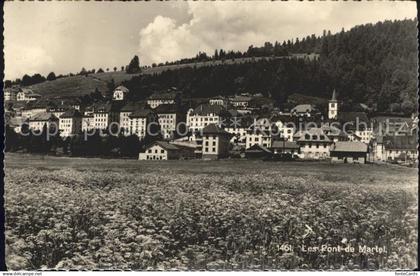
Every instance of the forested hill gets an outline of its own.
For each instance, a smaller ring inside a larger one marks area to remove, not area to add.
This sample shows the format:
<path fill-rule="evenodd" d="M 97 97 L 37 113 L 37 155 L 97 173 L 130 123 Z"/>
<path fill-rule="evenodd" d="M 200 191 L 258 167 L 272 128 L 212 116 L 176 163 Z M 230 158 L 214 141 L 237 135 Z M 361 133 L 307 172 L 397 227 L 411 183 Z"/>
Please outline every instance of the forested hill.
<path fill-rule="evenodd" d="M 220 94 L 229 95 L 241 92 L 262 93 L 275 99 L 281 104 L 287 100 L 288 96 L 295 93 L 326 98 L 330 96 L 333 88 L 337 90 L 339 98 L 349 108 L 356 102 L 366 103 L 380 111 L 411 112 L 416 110 L 417 72 L 417 33 L 416 20 L 402 20 L 400 21 L 388 21 L 358 26 L 336 34 L 325 33 L 320 37 L 310 36 L 305 39 L 272 44 L 267 42 L 262 48 L 250 47 L 246 55 L 261 56 L 276 55 L 275 48 L 278 53 L 304 53 L 319 52 L 321 57 L 317 60 L 287 59 L 277 59 L 229 65 L 222 64 L 206 67 L 181 68 L 177 70 L 165 71 L 160 74 L 139 76 L 122 83 L 135 92 L 134 98 L 143 98 L 149 95 L 153 90 L 176 86 L 187 95 L 194 97 L 206 97 Z"/>

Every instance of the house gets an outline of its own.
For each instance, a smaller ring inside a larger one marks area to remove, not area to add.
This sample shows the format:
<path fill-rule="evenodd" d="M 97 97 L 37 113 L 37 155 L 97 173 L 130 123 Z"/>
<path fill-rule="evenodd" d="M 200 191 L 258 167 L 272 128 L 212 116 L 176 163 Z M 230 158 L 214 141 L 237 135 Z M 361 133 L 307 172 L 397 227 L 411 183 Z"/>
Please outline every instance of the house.
<path fill-rule="evenodd" d="M 129 89 L 121 85 L 114 89 L 113 96 L 113 100 L 118 101 L 124 100 L 125 99 L 127 94 L 129 93 Z"/>
<path fill-rule="evenodd" d="M 59 129 L 59 119 L 53 114 L 48 112 L 44 112 L 35 115 L 29 119 L 28 118 L 29 128 L 33 131 L 37 131 L 42 132 L 42 131 L 45 125 L 47 129 L 50 133 L 52 133 Z"/>
<path fill-rule="evenodd" d="M 272 156 L 273 153 L 270 150 L 263 146 L 259 144 L 255 144 L 249 148 L 248 147 L 245 151 L 245 157 L 248 159 L 259 159 L 266 158 Z"/>
<path fill-rule="evenodd" d="M 22 108 L 21 112 L 21 116 L 25 118 L 30 118 L 36 115 L 37 114 L 48 112 L 49 108 L 49 106 L 48 108 L 49 103 L 45 101 L 33 101 L 26 104 L 26 106 Z"/>
<path fill-rule="evenodd" d="M 362 130 L 356 130 L 354 133 L 356 136 L 360 138 L 360 141 L 366 144 L 369 144 L 373 138 L 373 132 L 372 128 L 366 128 Z"/>
<path fill-rule="evenodd" d="M 307 159 L 324 159 L 329 157 L 329 153 L 332 142 L 328 137 L 322 130 L 321 128 L 312 128 L 308 130 L 298 131 L 294 136 L 295 141 L 297 142 L 300 148 L 300 158 Z"/>
<path fill-rule="evenodd" d="M 295 132 L 295 126 L 298 124 L 295 124 L 291 118 L 287 116 L 283 116 L 277 115 L 271 118 L 271 120 L 275 125 L 277 128 L 280 138 L 289 141 L 293 141 L 293 136 Z"/>
<path fill-rule="evenodd" d="M 21 89 L 17 94 L 16 99 L 18 101 L 33 101 L 37 100 L 42 96 L 36 93 L 35 93 L 31 90 L 24 88 L 25 89 Z"/>
<path fill-rule="evenodd" d="M 254 121 L 254 123 L 248 128 L 246 136 L 246 144 L 245 148 L 247 149 L 251 147 L 256 144 L 258 144 L 266 148 L 270 148 L 272 140 L 274 135 L 279 133 L 276 125 L 271 122 L 269 118 L 261 118 Z"/>
<path fill-rule="evenodd" d="M 336 142 L 341 141 L 345 141 L 349 140 L 349 136 L 333 124 L 329 124 L 327 123 L 321 125 L 321 128 L 325 135 L 327 135 L 330 140 L 335 143 Z"/>
<path fill-rule="evenodd" d="M 383 144 L 384 152 L 383 161 L 392 161 L 397 160 L 404 161 L 413 160 L 417 160 L 418 156 L 418 144 L 417 135 L 403 136 L 398 136 L 395 135 L 391 136 L 387 136 L 383 137 Z"/>
<path fill-rule="evenodd" d="M 201 104 L 194 109 L 192 108 L 188 110 L 186 118 L 186 123 L 189 129 L 192 133 L 196 133 L 200 131 L 208 125 L 213 124 L 222 125 L 223 121 L 227 119 L 230 115 L 224 107 L 219 105 Z"/>
<path fill-rule="evenodd" d="M 179 110 L 176 104 L 161 104 L 155 108 L 155 111 L 158 116 L 158 119 L 162 134 L 164 139 L 171 139 L 185 132 L 185 128 L 181 129 L 179 123 L 183 121 L 183 117 L 185 120 L 185 115 L 183 116 Z"/>
<path fill-rule="evenodd" d="M 9 87 L 4 89 L 4 101 L 16 101 L 17 99 L 17 94 L 19 91 L 19 89 L 15 87 Z"/>
<path fill-rule="evenodd" d="M 74 109 L 73 108 L 62 100 L 63 101 L 58 102 L 54 102 L 49 106 L 48 111 L 49 112 L 53 114 L 58 118 L 67 111 L 70 110 Z"/>
<path fill-rule="evenodd" d="M 94 116 L 93 114 L 84 114 L 82 117 L 81 124 L 81 128 L 82 132 L 87 132 L 92 130 L 95 129 L 95 125 Z"/>
<path fill-rule="evenodd" d="M 115 126 L 117 126 L 119 122 L 119 110 L 118 106 L 112 103 L 98 103 L 94 106 L 93 110 L 93 114 L 94 128 L 99 130 L 103 130 L 107 129 L 112 125 L 110 124 L 115 124 Z"/>
<path fill-rule="evenodd" d="M 412 135 L 417 132 L 417 118 L 415 117 L 398 116 L 394 115 L 395 116 L 385 115 L 378 115 L 371 118 L 371 122 L 373 127 L 373 132 L 377 135 L 387 136 L 400 135 Z"/>
<path fill-rule="evenodd" d="M 249 96 L 239 95 L 235 95 L 235 96 L 230 98 L 229 100 L 233 107 L 240 109 L 246 109 L 249 105 L 250 102 L 252 98 Z"/>
<path fill-rule="evenodd" d="M 362 142 L 341 141 L 335 143 L 331 148 L 330 152 L 331 162 L 354 163 L 358 163 L 362 164 L 366 163 L 367 159 L 368 151 L 368 145 Z"/>
<path fill-rule="evenodd" d="M 294 155 L 299 155 L 299 151 L 300 149 L 299 145 L 295 142 L 284 140 L 276 140 L 272 142 L 271 150 L 272 150 L 274 154 L 285 154 L 283 153 Z"/>
<path fill-rule="evenodd" d="M 228 102 L 228 99 L 222 96 L 217 96 L 209 99 L 209 104 L 212 105 L 216 105 L 227 106 Z"/>
<path fill-rule="evenodd" d="M 227 157 L 229 153 L 229 141 L 231 137 L 231 134 L 227 132 L 215 124 L 209 124 L 203 129 L 202 134 L 202 159 L 217 159 Z"/>
<path fill-rule="evenodd" d="M 296 106 L 291 110 L 291 114 L 298 117 L 310 117 L 314 116 L 315 113 L 318 113 L 318 111 L 315 107 L 314 105 L 308 104 L 300 104 Z"/>
<path fill-rule="evenodd" d="M 351 133 L 357 131 L 362 131 L 366 129 L 370 128 L 370 123 L 366 113 L 364 112 L 340 112 L 337 116 L 337 120 L 340 124 L 343 131 L 347 133 Z"/>
<path fill-rule="evenodd" d="M 82 120 L 83 116 L 78 110 L 72 109 L 74 110 L 69 110 L 65 112 L 60 116 L 59 120 L 59 124 L 60 136 L 63 137 L 67 137 L 72 136 L 76 134 L 79 134 L 82 130 Z"/>
<path fill-rule="evenodd" d="M 253 122 L 253 118 L 248 116 L 244 116 L 238 117 L 234 116 L 225 121 L 223 125 L 224 130 L 232 134 L 232 137 L 230 141 L 231 143 L 235 144 L 244 148 L 246 147 L 246 142 L 247 132 L 249 128 Z"/>
<path fill-rule="evenodd" d="M 129 116 L 136 110 L 142 109 L 146 107 L 144 102 L 135 102 L 129 101 L 131 102 L 128 102 L 119 109 L 119 125 L 121 133 L 126 136 L 130 135 L 130 118 Z"/>
<path fill-rule="evenodd" d="M 134 111 L 129 116 L 130 120 L 129 121 L 129 135 L 137 135 L 141 141 L 143 139 L 148 135 L 155 136 L 159 134 L 159 128 L 158 117 L 156 113 L 150 109 L 146 108 L 142 108 Z"/>
<path fill-rule="evenodd" d="M 153 109 L 157 107 L 162 104 L 176 104 L 180 102 L 180 93 L 176 91 L 171 90 L 167 92 L 155 93 L 154 93 L 150 96 L 149 96 L 147 100 L 147 104 Z"/>
<path fill-rule="evenodd" d="M 172 144 L 165 141 L 157 141 L 146 147 L 145 153 L 139 153 L 139 160 L 174 160 L 182 158 L 185 159 L 194 158 L 194 149 L 187 147 Z"/>
<path fill-rule="evenodd" d="M 336 92 L 334 88 L 331 100 L 329 100 L 328 107 L 328 119 L 333 120 L 337 119 L 338 113 L 338 103 L 336 97 Z"/>

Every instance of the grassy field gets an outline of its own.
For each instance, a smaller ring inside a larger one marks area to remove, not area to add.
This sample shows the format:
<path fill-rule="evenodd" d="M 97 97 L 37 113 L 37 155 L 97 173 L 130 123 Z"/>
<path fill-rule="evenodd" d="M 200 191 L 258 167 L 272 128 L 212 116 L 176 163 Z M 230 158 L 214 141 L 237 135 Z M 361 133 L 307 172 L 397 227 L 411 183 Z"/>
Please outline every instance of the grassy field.
<path fill-rule="evenodd" d="M 5 177 L 7 266 L 14 269 L 56 268 L 61 269 L 132 269 L 136 270 L 205 269 L 241 270 L 254 269 L 380 269 L 415 268 L 417 256 L 417 169 L 393 166 L 310 163 L 291 163 L 252 161 L 151 161 L 90 159 L 8 154 L 5 161 Z M 355 247 L 356 252 L 304 252 L 303 248 L 325 246 L 330 247 Z M 360 246 L 385 248 L 386 252 L 358 252 Z"/>

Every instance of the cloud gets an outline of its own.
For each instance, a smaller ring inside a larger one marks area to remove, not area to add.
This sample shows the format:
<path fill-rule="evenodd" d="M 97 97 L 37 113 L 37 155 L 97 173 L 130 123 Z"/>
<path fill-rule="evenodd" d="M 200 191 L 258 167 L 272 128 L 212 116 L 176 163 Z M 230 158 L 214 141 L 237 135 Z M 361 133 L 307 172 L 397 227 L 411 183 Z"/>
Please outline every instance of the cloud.
<path fill-rule="evenodd" d="M 14 45 L 12 50 L 6 43 L 5 48 L 5 70 L 9 76 L 23 76 L 24 74 L 28 74 L 32 75 L 36 73 L 42 72 L 47 70 L 55 65 L 53 58 L 47 54 L 47 53 L 43 48 L 39 47 L 28 46 L 22 45 Z M 14 66 L 17 64 L 22 66 Z"/>
<path fill-rule="evenodd" d="M 191 19 L 185 23 L 179 24 L 170 17 L 158 16 L 144 28 L 140 30 L 139 51 L 142 60 L 146 63 L 170 61 L 186 57 L 191 57 L 203 50 L 211 55 L 215 49 L 236 50 L 246 50 L 249 45 L 261 45 L 267 41 L 281 41 L 309 35 L 314 33 L 320 35 L 324 29 L 336 32 L 343 28 L 348 29 L 354 25 L 379 21 L 387 19 L 415 18 L 416 14 L 415 3 L 399 2 L 308 2 L 278 2 L 188 2 L 188 13 Z"/>

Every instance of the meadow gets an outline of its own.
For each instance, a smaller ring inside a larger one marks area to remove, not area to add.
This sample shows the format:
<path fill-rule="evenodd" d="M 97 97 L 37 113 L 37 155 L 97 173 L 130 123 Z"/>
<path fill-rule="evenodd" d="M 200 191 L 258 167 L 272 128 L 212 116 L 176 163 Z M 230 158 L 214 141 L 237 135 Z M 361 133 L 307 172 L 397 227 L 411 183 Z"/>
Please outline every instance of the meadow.
<path fill-rule="evenodd" d="M 6 154 L 5 165 L 6 258 L 8 269 L 110 269 L 143 270 L 377 270 L 411 269 L 417 266 L 417 199 L 418 183 L 417 169 L 386 165 L 372 165 L 249 161 L 245 160 L 205 161 L 198 160 L 180 161 L 149 161 L 54 157 L 14 154 Z M 302 252 L 301 247 L 320 247 L 324 245 L 335 247 L 355 247 L 356 252 Z M 386 252 L 358 252 L 358 245 L 385 248 Z"/>

